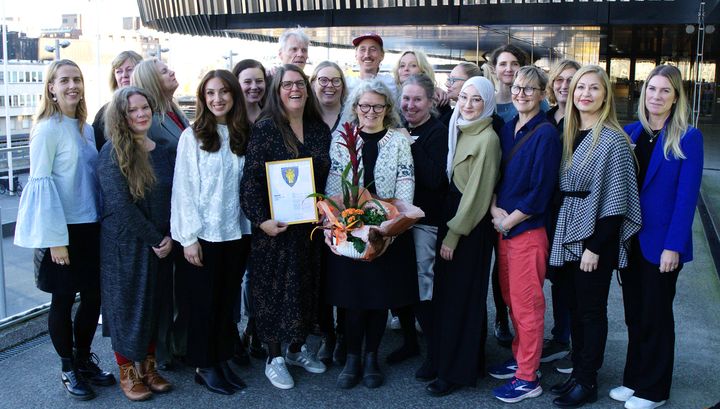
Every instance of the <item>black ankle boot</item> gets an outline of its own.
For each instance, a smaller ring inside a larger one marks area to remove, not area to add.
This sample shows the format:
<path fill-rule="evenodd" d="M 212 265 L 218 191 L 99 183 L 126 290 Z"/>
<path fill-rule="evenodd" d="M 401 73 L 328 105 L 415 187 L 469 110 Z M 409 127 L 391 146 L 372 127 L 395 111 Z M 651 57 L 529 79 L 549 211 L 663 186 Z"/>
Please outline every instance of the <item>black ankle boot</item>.
<path fill-rule="evenodd" d="M 236 365 L 244 367 L 250 365 L 250 358 L 246 346 L 243 341 L 242 337 L 238 336 L 235 341 L 234 346 L 233 356 L 231 359 Z"/>
<path fill-rule="evenodd" d="M 426 386 L 426 390 L 431 396 L 440 397 L 445 396 L 451 393 L 460 388 L 460 385 L 450 382 L 444 380 L 440 378 L 438 378 Z"/>
<path fill-rule="evenodd" d="M 95 398 L 95 393 L 79 373 L 75 367 L 71 358 L 61 358 L 62 366 L 61 375 L 61 379 L 68 395 L 72 398 L 79 400 L 89 400 Z"/>
<path fill-rule="evenodd" d="M 378 388 L 383 384 L 384 380 L 384 376 L 380 370 L 378 362 L 377 352 L 369 352 L 365 354 L 365 358 L 363 376 L 363 383 L 366 387 L 371 388 Z"/>
<path fill-rule="evenodd" d="M 347 353 L 347 349 L 345 340 L 344 335 L 338 334 L 336 338 L 336 342 L 333 354 L 333 362 L 337 365 L 341 366 L 345 364 Z"/>
<path fill-rule="evenodd" d="M 94 385 L 107 386 L 114 385 L 116 382 L 114 375 L 112 373 L 102 370 L 98 365 L 100 361 L 96 354 L 92 353 L 88 350 L 84 350 L 76 349 L 74 362 L 79 373 L 90 383 Z"/>
<path fill-rule="evenodd" d="M 329 334 L 322 337 L 321 343 L 317 354 L 317 358 L 327 366 L 330 366 L 333 360 L 333 356 L 336 343 L 334 334 Z"/>
<path fill-rule="evenodd" d="M 587 403 L 592 403 L 597 401 L 597 387 L 595 386 L 589 387 L 576 382 L 575 385 L 567 392 L 561 396 L 554 399 L 553 402 L 556 406 L 563 407 L 579 407 Z"/>
<path fill-rule="evenodd" d="M 571 375 L 563 382 L 555 385 L 550 388 L 550 392 L 556 395 L 563 395 L 570 391 L 575 386 L 576 382 L 575 378 Z"/>
<path fill-rule="evenodd" d="M 359 383 L 361 375 L 361 363 L 360 356 L 356 354 L 347 354 L 345 365 L 337 380 L 337 386 L 342 389 L 351 389 Z"/>

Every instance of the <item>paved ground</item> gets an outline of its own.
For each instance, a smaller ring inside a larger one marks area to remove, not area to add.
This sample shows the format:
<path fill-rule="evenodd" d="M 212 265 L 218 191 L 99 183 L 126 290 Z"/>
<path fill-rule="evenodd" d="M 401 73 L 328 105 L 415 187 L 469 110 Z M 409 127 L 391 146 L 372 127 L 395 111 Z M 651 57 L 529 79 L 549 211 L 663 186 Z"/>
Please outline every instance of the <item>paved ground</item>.
<path fill-rule="evenodd" d="M 213 408 L 236 406 L 247 408 L 414 408 L 427 407 L 450 408 L 496 408 L 509 406 L 492 398 L 490 390 L 503 382 L 487 377 L 479 381 L 477 387 L 463 389 L 446 398 L 431 398 L 424 393 L 424 384 L 415 381 L 412 375 L 421 360 L 417 358 L 397 367 L 381 366 L 387 377 L 386 385 L 376 390 L 369 390 L 361 386 L 349 391 L 337 390 L 334 384 L 340 369 L 333 366 L 326 374 L 313 375 L 296 368 L 291 368 L 297 387 L 285 392 L 272 387 L 263 375 L 263 363 L 254 359 L 251 368 L 239 371 L 250 387 L 244 392 L 228 397 L 212 394 L 192 382 L 192 369 L 184 368 L 165 374 L 177 387 L 172 393 L 156 396 L 146 403 L 134 404 L 126 400 L 117 387 L 96 388 L 99 397 L 90 402 L 74 402 L 65 397 L 59 381 L 59 364 L 51 344 L 45 339 L 37 345 L 13 356 L 0 355 L 0 408 L 94 407 Z M 675 306 L 677 335 L 675 373 L 671 399 L 667 408 L 706 408 L 720 401 L 720 383 L 717 376 L 720 359 L 720 284 L 700 219 L 696 216 L 693 228 L 695 247 L 695 261 L 686 265 L 680 276 Z M 622 408 L 620 404 L 607 397 L 608 390 L 621 380 L 624 361 L 627 335 L 623 320 L 622 301 L 618 284 L 614 280 L 608 303 L 610 328 L 604 366 L 599 374 L 600 400 L 590 408 Z M 706 158 L 703 192 L 711 212 L 718 212 L 720 200 L 720 126 L 704 127 Z M 94 346 L 105 367 L 118 374 L 117 367 L 113 364 L 109 341 L 98 334 Z M 546 392 L 541 397 L 517 404 L 518 408 L 551 408 L 552 395 Z M 490 340 L 486 352 L 489 363 L 505 360 L 510 353 Z M 548 365 L 543 365 L 543 385 L 545 389 L 564 378 Z M 388 330 L 382 346 L 381 357 L 400 344 L 400 335 Z M 5 212 L 5 205 L 0 197 L 0 204 Z M 4 250 L 8 254 L 8 242 Z"/>

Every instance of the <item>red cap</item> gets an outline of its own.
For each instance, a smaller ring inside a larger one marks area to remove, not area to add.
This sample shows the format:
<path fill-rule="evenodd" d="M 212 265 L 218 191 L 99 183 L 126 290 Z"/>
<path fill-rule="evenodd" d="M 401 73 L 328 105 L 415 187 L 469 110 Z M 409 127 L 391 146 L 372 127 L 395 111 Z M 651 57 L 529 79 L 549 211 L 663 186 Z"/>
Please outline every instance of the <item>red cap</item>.
<path fill-rule="evenodd" d="M 369 32 L 361 35 L 353 39 L 352 42 L 353 46 L 357 47 L 362 41 L 367 39 L 371 39 L 375 41 L 382 47 L 383 47 L 383 41 L 382 39 L 377 33 L 373 32 Z"/>

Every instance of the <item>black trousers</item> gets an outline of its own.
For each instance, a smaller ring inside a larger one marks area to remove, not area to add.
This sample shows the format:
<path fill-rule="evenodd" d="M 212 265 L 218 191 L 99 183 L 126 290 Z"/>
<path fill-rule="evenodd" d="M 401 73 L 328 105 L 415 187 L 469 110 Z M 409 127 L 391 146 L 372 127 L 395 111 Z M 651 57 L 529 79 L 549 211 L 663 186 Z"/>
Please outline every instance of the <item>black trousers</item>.
<path fill-rule="evenodd" d="M 348 355 L 349 354 L 361 355 L 363 340 L 365 345 L 365 353 L 373 352 L 377 353 L 384 333 L 387 321 L 387 309 L 381 309 L 361 310 L 357 309 L 345 309 L 345 318 L 344 329 Z"/>
<path fill-rule="evenodd" d="M 186 280 L 189 286 L 188 301 L 187 363 L 193 366 L 203 368 L 211 367 L 232 357 L 237 333 L 237 328 L 233 318 L 233 312 L 250 249 L 250 235 L 238 240 L 222 242 L 209 242 L 199 239 L 203 256 L 203 267 L 196 267 L 185 261 Z"/>
<path fill-rule="evenodd" d="M 597 385 L 597 374 L 603 363 L 608 331 L 607 302 L 613 269 L 611 265 L 602 263 L 603 256 L 597 269 L 591 272 L 585 272 L 579 269 L 580 262 L 568 262 L 558 271 L 557 282 L 561 289 L 567 296 L 571 318 L 571 334 L 573 345 L 573 375 L 580 384 L 590 387 Z"/>
<path fill-rule="evenodd" d="M 676 291 L 676 284 L 682 264 L 673 272 L 661 273 L 658 266 L 645 260 L 640 251 L 635 251 L 631 257 L 628 268 L 621 271 L 623 298 L 625 310 L 625 319 L 628 330 L 628 348 L 623 380 L 623 385 L 634 390 L 634 396 L 657 402 L 668 399 L 671 387 L 674 361 L 675 333 L 674 324 L 673 303 Z"/>

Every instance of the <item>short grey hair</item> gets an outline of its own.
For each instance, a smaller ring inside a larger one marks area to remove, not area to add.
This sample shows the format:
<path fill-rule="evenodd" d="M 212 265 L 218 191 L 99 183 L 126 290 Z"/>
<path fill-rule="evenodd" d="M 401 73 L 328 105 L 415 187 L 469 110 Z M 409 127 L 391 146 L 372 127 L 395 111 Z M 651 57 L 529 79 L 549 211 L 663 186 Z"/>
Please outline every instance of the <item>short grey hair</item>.
<path fill-rule="evenodd" d="M 372 92 L 384 97 L 386 106 L 383 124 L 384 128 L 394 128 L 400 125 L 400 118 L 397 109 L 397 103 L 395 97 L 390 89 L 380 80 L 375 78 L 368 80 L 360 81 L 354 88 L 351 93 L 346 102 L 343 117 L 348 119 L 348 121 L 356 125 L 359 123 L 356 110 L 358 102 L 362 95 L 368 92 Z"/>
<path fill-rule="evenodd" d="M 287 42 L 290 37 L 295 37 L 302 41 L 306 46 L 310 46 L 310 39 L 308 35 L 304 31 L 303 27 L 298 26 L 297 28 L 291 28 L 284 31 L 279 38 L 278 41 L 280 48 L 280 50 L 284 50 Z"/>

